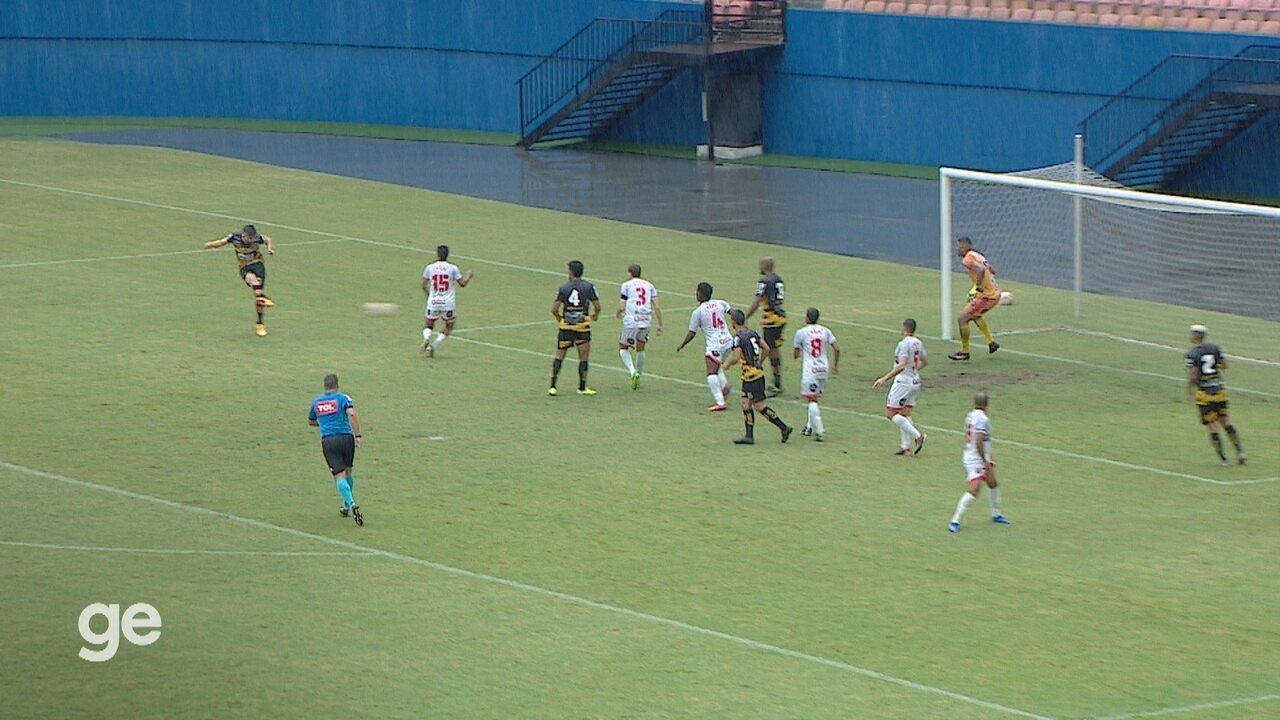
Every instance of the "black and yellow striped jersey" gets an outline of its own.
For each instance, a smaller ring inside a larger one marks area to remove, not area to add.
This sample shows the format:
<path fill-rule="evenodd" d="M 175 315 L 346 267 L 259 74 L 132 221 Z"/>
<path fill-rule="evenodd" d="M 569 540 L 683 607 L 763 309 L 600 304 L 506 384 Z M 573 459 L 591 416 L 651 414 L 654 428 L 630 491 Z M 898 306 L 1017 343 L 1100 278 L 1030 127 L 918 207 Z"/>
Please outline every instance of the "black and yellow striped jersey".
<path fill-rule="evenodd" d="M 1215 343 L 1202 343 L 1190 349 L 1185 356 L 1187 367 L 1192 368 L 1196 382 L 1195 402 L 1202 404 L 1225 401 L 1226 395 L 1222 372 L 1226 365 L 1222 351 Z"/>
<path fill-rule="evenodd" d="M 772 272 L 761 277 L 757 284 L 755 295 L 761 299 L 762 315 L 761 326 L 767 328 L 779 328 L 785 326 L 787 321 L 783 305 L 785 292 L 783 280 L 776 274 Z"/>
<path fill-rule="evenodd" d="M 264 243 L 263 237 L 259 235 L 250 239 L 239 233 L 235 233 L 224 238 L 233 248 L 240 267 L 244 267 L 256 263 L 263 262 L 261 247 Z"/>
<path fill-rule="evenodd" d="M 590 329 L 590 314 L 589 307 L 593 301 L 598 301 L 598 295 L 593 284 L 581 278 L 574 278 L 559 288 L 556 299 L 562 305 L 559 329 L 585 332 Z"/>
<path fill-rule="evenodd" d="M 763 344 L 759 335 L 756 331 L 744 327 L 736 334 L 733 345 L 741 351 L 741 360 L 740 364 L 742 380 L 747 383 L 764 377 L 763 361 Z"/>

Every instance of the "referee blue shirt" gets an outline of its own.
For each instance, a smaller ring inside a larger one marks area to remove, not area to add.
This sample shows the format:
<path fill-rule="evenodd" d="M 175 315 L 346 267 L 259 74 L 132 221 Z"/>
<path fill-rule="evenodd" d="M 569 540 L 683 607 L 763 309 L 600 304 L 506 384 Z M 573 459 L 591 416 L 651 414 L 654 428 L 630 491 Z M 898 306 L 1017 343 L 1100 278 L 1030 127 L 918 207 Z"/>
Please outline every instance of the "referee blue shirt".
<path fill-rule="evenodd" d="M 339 392 L 329 392 L 318 396 L 312 403 L 308 417 L 309 421 L 314 421 L 318 423 L 321 438 L 344 434 L 349 435 L 353 434 L 346 409 L 355 407 L 349 395 Z"/>

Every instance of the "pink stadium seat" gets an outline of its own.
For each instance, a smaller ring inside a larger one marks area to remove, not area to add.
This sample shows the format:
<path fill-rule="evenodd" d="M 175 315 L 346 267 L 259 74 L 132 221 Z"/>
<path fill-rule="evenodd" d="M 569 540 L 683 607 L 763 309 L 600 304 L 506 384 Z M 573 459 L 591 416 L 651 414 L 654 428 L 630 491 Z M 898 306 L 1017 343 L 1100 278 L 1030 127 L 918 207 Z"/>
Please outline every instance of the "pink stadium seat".
<path fill-rule="evenodd" d="M 1244 19 L 1236 22 L 1234 30 L 1235 32 L 1244 33 L 1257 33 L 1260 24 L 1257 21 L 1249 19 Z"/>
<path fill-rule="evenodd" d="M 874 13 L 880 13 L 885 11 L 885 2 L 882 0 L 868 0 L 863 7 L 863 12 Z"/>
<path fill-rule="evenodd" d="M 1196 7 L 1188 7 L 1180 10 L 1178 16 L 1188 20 L 1200 17 L 1201 8 Z"/>
<path fill-rule="evenodd" d="M 1077 23 L 1084 25 L 1098 25 L 1100 17 L 1096 12 L 1083 12 L 1077 14 Z"/>
<path fill-rule="evenodd" d="M 1158 15 L 1150 15 L 1142 19 L 1142 28 L 1155 29 L 1162 28 L 1164 25 L 1164 18 Z"/>
<path fill-rule="evenodd" d="M 844 8 L 844 0 L 824 0 L 823 8 L 829 10 L 840 10 Z"/>
<path fill-rule="evenodd" d="M 982 7 L 990 7 L 990 0 L 970 0 L 967 3 L 963 2 L 958 3 L 961 5 L 966 5 L 971 8 Z"/>
<path fill-rule="evenodd" d="M 1074 9 L 1078 14 L 1091 13 L 1097 13 L 1097 5 L 1092 2 L 1073 2 L 1070 9 Z"/>
<path fill-rule="evenodd" d="M 937 17 L 946 16 L 948 9 L 947 5 L 943 4 L 930 4 L 927 10 L 927 15 Z"/>
<path fill-rule="evenodd" d="M 1038 9 L 1033 12 L 1032 20 L 1036 22 L 1052 22 L 1055 17 L 1055 12 L 1051 9 Z"/>
<path fill-rule="evenodd" d="M 1028 21 L 1032 20 L 1033 12 L 1030 8 L 1015 8 L 1012 12 L 1011 19 L 1015 21 Z"/>
<path fill-rule="evenodd" d="M 902 0 L 890 0 L 885 4 L 884 12 L 888 14 L 902 14 L 906 12 L 906 3 Z"/>
<path fill-rule="evenodd" d="M 1212 25 L 1212 20 L 1204 17 L 1198 17 L 1189 20 L 1188 27 L 1189 30 L 1204 31 L 1210 30 Z"/>
<path fill-rule="evenodd" d="M 867 0 L 845 0 L 845 10 L 861 12 L 865 10 L 865 5 Z"/>
<path fill-rule="evenodd" d="M 1105 14 L 1099 15 L 1098 24 L 1101 26 L 1120 26 L 1120 16 L 1113 13 L 1107 13 Z"/>
<path fill-rule="evenodd" d="M 1122 15 L 1120 18 L 1120 25 L 1123 27 L 1140 27 L 1142 23 L 1143 18 L 1137 15 Z"/>
<path fill-rule="evenodd" d="M 1165 26 L 1168 29 L 1186 29 L 1189 22 L 1187 18 L 1179 16 L 1166 19 Z"/>
<path fill-rule="evenodd" d="M 1031 0 L 1031 8 L 1036 11 L 1041 10 L 1052 10 L 1053 0 Z"/>
<path fill-rule="evenodd" d="M 1007 20 L 1011 19 L 1012 10 L 1007 7 L 992 7 L 990 10 L 990 15 L 991 19 Z"/>
<path fill-rule="evenodd" d="M 987 19 L 992 17 L 991 13 L 993 9 L 985 6 L 977 6 L 970 9 L 970 13 L 969 17 L 977 19 Z"/>
<path fill-rule="evenodd" d="M 1211 25 L 1211 30 L 1221 32 L 1230 32 L 1234 30 L 1236 23 L 1236 19 L 1221 18 L 1220 19 L 1213 21 Z"/>
<path fill-rule="evenodd" d="M 1053 14 L 1052 21 L 1056 23 L 1069 24 L 1076 24 L 1079 19 L 1079 14 L 1074 10 L 1059 10 Z"/>
<path fill-rule="evenodd" d="M 1261 23 L 1258 30 L 1261 34 L 1280 35 L 1280 21 L 1269 20 Z"/>
<path fill-rule="evenodd" d="M 948 7 L 947 17 L 958 17 L 962 18 L 971 16 L 971 10 L 968 6 L 958 3 Z"/>
<path fill-rule="evenodd" d="M 912 15 L 925 15 L 927 11 L 928 5 L 923 2 L 912 2 L 907 6 L 906 13 Z"/>

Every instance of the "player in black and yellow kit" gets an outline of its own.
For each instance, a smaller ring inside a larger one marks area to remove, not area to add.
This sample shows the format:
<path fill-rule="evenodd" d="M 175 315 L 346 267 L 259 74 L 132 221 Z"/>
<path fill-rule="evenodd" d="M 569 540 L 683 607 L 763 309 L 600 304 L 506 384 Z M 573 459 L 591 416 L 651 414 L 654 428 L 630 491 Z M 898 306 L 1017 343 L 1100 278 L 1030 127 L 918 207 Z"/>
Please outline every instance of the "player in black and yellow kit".
<path fill-rule="evenodd" d="M 264 292 L 266 273 L 262 251 L 264 247 L 267 255 L 275 255 L 271 238 L 258 233 L 254 225 L 250 224 L 244 226 L 241 231 L 204 244 L 207 249 L 215 249 L 229 244 L 233 247 L 239 266 L 239 271 L 243 281 L 253 291 L 257 315 L 256 334 L 264 337 L 267 333 L 263 315 L 265 309 L 274 307 L 274 303 Z"/>
<path fill-rule="evenodd" d="M 729 313 L 735 335 L 733 356 L 723 365 L 726 369 L 735 364 L 740 364 L 742 377 L 742 406 L 745 428 L 744 436 L 734 440 L 734 444 L 754 444 L 754 426 L 755 412 L 759 412 L 780 430 L 782 443 L 786 443 L 793 431 L 766 403 L 763 358 L 771 348 L 757 333 L 746 326 L 746 317 L 742 310 L 734 309 Z"/>
<path fill-rule="evenodd" d="M 1248 461 L 1238 434 L 1230 421 L 1227 409 L 1228 403 L 1222 372 L 1227 368 L 1227 362 L 1220 348 L 1215 344 L 1206 342 L 1207 328 L 1202 325 L 1193 325 L 1190 329 L 1190 340 L 1194 345 L 1185 355 L 1188 371 L 1188 394 L 1197 406 L 1202 423 L 1208 430 L 1211 442 L 1223 466 L 1229 466 L 1230 462 L 1224 453 L 1220 430 L 1224 429 L 1235 448 L 1238 462 L 1242 465 Z"/>
<path fill-rule="evenodd" d="M 760 278 L 757 283 L 754 298 L 746 313 L 746 317 L 750 318 L 758 308 L 763 310 L 761 324 L 763 339 L 770 349 L 768 353 L 772 371 L 773 385 L 770 391 L 774 396 L 782 392 L 782 376 L 780 348 L 783 341 L 783 334 L 787 319 L 783 306 L 784 296 L 784 282 L 774 270 L 775 260 L 771 257 L 763 257 L 760 262 Z"/>
<path fill-rule="evenodd" d="M 558 394 L 556 385 L 563 361 L 570 347 L 577 347 L 579 362 L 579 378 L 578 395 L 597 395 L 596 391 L 587 386 L 591 335 L 590 324 L 598 319 L 601 305 L 594 285 L 583 279 L 584 266 L 581 261 L 573 260 L 568 263 L 569 281 L 560 287 L 550 310 L 558 325 L 557 346 L 548 394 L 554 396 Z"/>

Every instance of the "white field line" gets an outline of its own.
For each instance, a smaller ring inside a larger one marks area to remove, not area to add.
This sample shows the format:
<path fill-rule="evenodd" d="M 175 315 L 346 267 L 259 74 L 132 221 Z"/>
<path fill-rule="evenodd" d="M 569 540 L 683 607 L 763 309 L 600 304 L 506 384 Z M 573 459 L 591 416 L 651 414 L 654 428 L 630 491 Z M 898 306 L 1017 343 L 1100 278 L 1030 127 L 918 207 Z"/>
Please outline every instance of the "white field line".
<path fill-rule="evenodd" d="M 20 263 L 0 264 L 0 270 L 9 269 L 74 264 L 167 257 L 208 253 L 215 252 L 208 249 L 203 248 L 190 250 L 122 255 L 26 262 Z M 277 249 L 339 242 L 340 238 L 327 238 L 317 240 L 294 242 L 276 245 Z"/>
<path fill-rule="evenodd" d="M 1062 327 L 1061 330 L 1065 332 L 1105 339 L 1128 344 L 1133 344 L 1146 347 L 1179 353 L 1185 352 L 1183 349 L 1165 344 L 1136 339 L 1105 332 L 1066 327 Z M 1272 367 L 1280 367 L 1280 362 L 1226 353 L 1227 358 L 1249 363 Z"/>
<path fill-rule="evenodd" d="M 173 555 L 240 556 L 295 557 L 354 557 L 375 555 L 368 552 L 322 552 L 300 551 L 245 551 L 223 550 L 139 548 L 55 544 L 0 540 L 0 546 L 71 551 L 82 551 L 136 554 Z"/>
<path fill-rule="evenodd" d="M 1280 480 L 1280 477 L 1227 481 L 1121 461 L 1008 439 L 1001 437 L 997 442 L 1002 445 L 1089 462 L 1098 463 L 1121 468 L 1217 485 L 1234 485 L 1263 483 Z M 467 338 L 457 338 L 461 341 L 486 347 L 548 359 L 554 358 L 553 354 Z M 824 410 L 883 422 L 884 416 L 825 404 Z M 693 387 L 706 388 L 705 383 L 647 372 L 644 376 Z M 932 433 L 963 435 L 959 430 L 916 423 L 918 427 Z M 627 373 L 623 367 L 592 361 L 592 369 L 602 369 L 614 372 Z M 803 401 L 773 397 L 773 401 L 795 406 L 807 405 Z"/>
<path fill-rule="evenodd" d="M 435 250 L 407 245 L 380 241 L 279 223 L 264 219 L 249 218 L 218 212 L 206 211 L 85 191 L 0 178 L 0 184 L 5 184 L 178 212 L 258 224 L 296 232 L 431 255 Z M 1096 369 L 1158 378 L 1185 383 L 1185 377 L 1171 376 L 1047 355 L 1002 348 L 1001 352 L 1011 355 L 1020 355 Z M 566 271 L 555 271 L 472 256 L 456 255 L 454 257 L 474 262 L 557 277 L 566 277 Z M 826 321 L 843 325 L 898 335 L 900 330 L 831 318 Z M 1232 386 L 1234 392 L 1280 398 L 1278 394 Z M 595 283 L 617 286 L 621 283 L 602 279 L 590 278 Z M 664 294 L 680 297 L 694 298 L 689 294 L 666 290 Z M 920 335 L 923 339 L 940 340 L 937 336 Z"/>
<path fill-rule="evenodd" d="M 639 620 L 733 643 L 761 651 L 828 667 L 914 690 L 941 696 L 963 703 L 1033 720 L 1056 720 L 1051 717 L 973 697 L 839 661 L 664 617 L 634 610 L 496 576 L 471 571 L 420 558 L 211 509 L 31 468 L 0 460 L 0 467 L 23 474 L 55 481 L 78 487 L 135 499 L 203 515 L 221 518 L 248 526 L 312 540 L 368 555 L 375 555 L 464 578 L 530 593 Z"/>
<path fill-rule="evenodd" d="M 1132 712 L 1091 718 L 1087 720 L 1134 720 L 1138 718 L 1157 717 L 1203 710 L 1229 707 L 1248 704 L 1280 700 L 1280 694 L 1267 694 L 1256 696 L 1214 701 L 1191 705 L 1146 711 Z"/>

